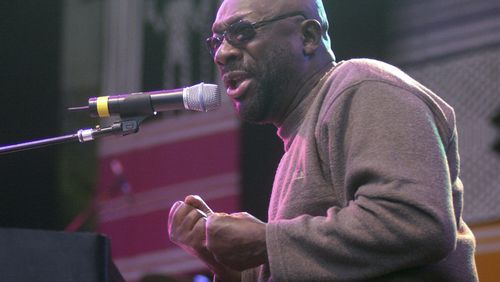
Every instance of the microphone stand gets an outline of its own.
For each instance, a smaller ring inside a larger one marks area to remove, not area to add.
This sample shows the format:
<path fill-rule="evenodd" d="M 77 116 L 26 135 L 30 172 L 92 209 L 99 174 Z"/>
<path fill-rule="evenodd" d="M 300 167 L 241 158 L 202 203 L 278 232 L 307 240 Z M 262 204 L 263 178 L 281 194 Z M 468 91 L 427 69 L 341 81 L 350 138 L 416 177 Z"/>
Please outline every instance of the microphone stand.
<path fill-rule="evenodd" d="M 99 125 L 92 129 L 79 129 L 76 133 L 57 137 L 38 140 L 6 146 L 0 147 L 0 155 L 8 154 L 12 153 L 59 144 L 78 141 L 82 143 L 97 139 L 96 138 L 113 135 L 121 135 L 123 136 L 139 132 L 139 125 L 148 117 L 132 117 L 114 122 L 111 126 L 102 128 Z"/>
<path fill-rule="evenodd" d="M 113 135 L 121 135 L 123 136 L 136 133 L 139 131 L 139 125 L 149 116 L 141 116 L 137 117 L 130 117 L 114 122 L 111 126 L 102 128 L 98 125 L 92 129 L 79 129 L 76 133 L 52 138 L 43 139 L 27 142 L 6 146 L 0 147 L 0 155 L 12 153 L 64 143 L 78 141 L 82 143 L 97 139 L 96 138 Z M 92 213 L 95 206 L 95 200 L 93 200 L 90 206 L 83 212 L 67 227 L 66 231 L 71 232 L 76 231 L 81 223 L 82 220 L 84 220 Z M 109 281 L 118 282 L 126 282 L 113 261 L 111 260 L 109 263 L 108 269 Z"/>

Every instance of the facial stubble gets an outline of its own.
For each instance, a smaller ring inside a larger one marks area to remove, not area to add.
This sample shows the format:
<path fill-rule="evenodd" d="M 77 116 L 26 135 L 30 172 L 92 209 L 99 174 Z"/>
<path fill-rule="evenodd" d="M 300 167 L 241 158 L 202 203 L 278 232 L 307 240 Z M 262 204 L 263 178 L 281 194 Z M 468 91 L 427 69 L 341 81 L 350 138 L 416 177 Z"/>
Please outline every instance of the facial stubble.
<path fill-rule="evenodd" d="M 252 75 L 256 82 L 254 93 L 249 97 L 235 106 L 238 113 L 243 120 L 253 123 L 274 123 L 282 117 L 278 116 L 283 112 L 283 108 L 286 108 L 286 95 L 290 95 L 292 90 L 292 81 L 296 80 L 297 66 L 293 65 L 295 59 L 291 53 L 289 48 L 285 46 L 277 46 L 267 52 L 259 61 L 259 63 L 249 67 L 247 71 Z"/>

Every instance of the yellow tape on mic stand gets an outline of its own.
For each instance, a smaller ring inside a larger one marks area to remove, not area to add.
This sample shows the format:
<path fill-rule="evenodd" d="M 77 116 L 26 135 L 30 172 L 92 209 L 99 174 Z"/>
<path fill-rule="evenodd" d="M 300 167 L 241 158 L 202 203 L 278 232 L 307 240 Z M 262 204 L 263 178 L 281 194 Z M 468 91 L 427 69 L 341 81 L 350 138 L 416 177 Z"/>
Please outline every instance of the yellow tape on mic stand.
<path fill-rule="evenodd" d="M 108 104 L 108 97 L 110 96 L 104 96 L 102 97 L 98 97 L 97 100 L 97 112 L 100 118 L 101 117 L 108 117 L 110 116 Z"/>

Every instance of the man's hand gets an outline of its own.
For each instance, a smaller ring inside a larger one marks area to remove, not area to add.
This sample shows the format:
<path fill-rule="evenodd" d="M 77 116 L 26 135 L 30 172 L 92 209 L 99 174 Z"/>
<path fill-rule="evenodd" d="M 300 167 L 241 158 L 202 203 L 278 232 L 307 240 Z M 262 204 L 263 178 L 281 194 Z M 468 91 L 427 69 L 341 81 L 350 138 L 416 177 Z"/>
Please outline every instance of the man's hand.
<path fill-rule="evenodd" d="M 208 251 L 205 246 L 205 223 L 207 215 L 213 213 L 213 212 L 203 201 L 199 196 L 187 196 L 184 202 L 181 201 L 175 202 L 170 211 L 168 222 L 168 230 L 171 241 L 179 246 L 189 253 L 202 259 L 204 256 L 208 255 Z"/>
<path fill-rule="evenodd" d="M 170 240 L 182 248 L 187 252 L 197 257 L 206 263 L 207 265 L 217 276 L 225 281 L 240 281 L 240 273 L 230 269 L 217 261 L 212 254 L 206 247 L 205 238 L 206 222 L 207 216 L 214 213 L 203 200 L 198 196 L 187 196 L 184 201 L 177 201 L 171 208 L 168 221 L 168 229 Z"/>
<path fill-rule="evenodd" d="M 251 215 L 247 213 L 224 214 L 218 213 L 213 213 L 207 216 L 206 229 L 206 243 L 208 250 L 210 250 L 218 261 L 232 268 L 240 271 L 258 266 L 267 262 L 266 233 L 266 224 Z"/>

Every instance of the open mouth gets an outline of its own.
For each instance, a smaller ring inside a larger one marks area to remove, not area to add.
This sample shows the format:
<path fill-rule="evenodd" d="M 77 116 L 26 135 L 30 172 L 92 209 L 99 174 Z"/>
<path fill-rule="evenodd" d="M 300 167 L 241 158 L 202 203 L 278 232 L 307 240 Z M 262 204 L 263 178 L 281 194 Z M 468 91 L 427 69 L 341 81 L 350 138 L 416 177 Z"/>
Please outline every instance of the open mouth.
<path fill-rule="evenodd" d="M 251 80 L 249 74 L 243 71 L 235 71 L 227 73 L 223 76 L 223 80 L 226 87 L 228 96 L 234 99 L 241 98 L 245 93 L 250 84 Z"/>
<path fill-rule="evenodd" d="M 243 80 L 239 79 L 230 79 L 227 83 L 227 88 L 232 89 L 236 89 L 241 82 Z"/>
<path fill-rule="evenodd" d="M 231 72 L 225 75 L 223 79 L 225 84 L 226 88 L 229 89 L 233 90 L 238 88 L 241 84 L 248 76 L 246 72 L 240 71 L 234 71 L 236 72 Z"/>

